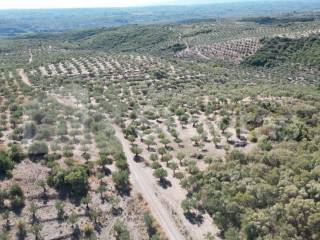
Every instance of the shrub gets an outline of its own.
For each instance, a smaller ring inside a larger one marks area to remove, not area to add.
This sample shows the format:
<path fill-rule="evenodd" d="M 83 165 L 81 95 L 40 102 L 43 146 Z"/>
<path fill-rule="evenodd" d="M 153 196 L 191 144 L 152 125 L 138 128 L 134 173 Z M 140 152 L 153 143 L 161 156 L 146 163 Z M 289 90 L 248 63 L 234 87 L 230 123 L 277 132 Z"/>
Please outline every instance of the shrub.
<path fill-rule="evenodd" d="M 3 176 L 7 176 L 11 174 L 11 170 L 12 170 L 14 166 L 14 162 L 11 159 L 8 153 L 7 152 L 2 150 L 1 152 L 0 150 L 0 176 L 5 177 Z"/>
<path fill-rule="evenodd" d="M 114 238 L 115 236 L 116 240 L 130 240 L 130 236 L 129 232 L 124 224 L 119 220 L 117 220 L 117 221 L 114 225 L 113 229 L 114 233 Z"/>
<path fill-rule="evenodd" d="M 12 144 L 14 145 L 11 145 L 10 152 L 10 157 L 12 160 L 13 161 L 18 163 L 22 161 L 24 159 L 25 155 L 25 152 L 24 154 L 23 150 L 20 145 L 16 144 Z"/>
<path fill-rule="evenodd" d="M 94 230 L 92 226 L 90 225 L 85 225 L 83 231 L 85 236 L 88 237 L 92 237 L 94 233 Z"/>
<path fill-rule="evenodd" d="M 168 78 L 168 75 L 164 70 L 160 69 L 155 71 L 154 70 L 153 75 L 154 77 L 159 80 L 166 78 Z"/>
<path fill-rule="evenodd" d="M 13 209 L 17 211 L 21 209 L 24 205 L 24 194 L 22 189 L 18 183 L 14 183 L 11 187 L 9 191 L 9 196 L 11 201 L 11 205 L 12 209 Z"/>
<path fill-rule="evenodd" d="M 60 191 L 64 192 L 73 197 L 78 197 L 83 196 L 87 193 L 88 187 L 88 170 L 86 166 L 81 165 L 79 166 L 71 166 L 69 169 L 65 170 L 58 167 L 54 168 L 51 172 L 50 176 L 48 178 L 48 184 L 53 187 L 59 190 Z"/>
<path fill-rule="evenodd" d="M 32 114 L 32 118 L 38 125 L 42 123 L 42 121 L 45 117 L 46 116 L 45 113 L 42 112 L 37 110 L 38 111 L 36 111 Z"/>
<path fill-rule="evenodd" d="M 35 142 L 29 147 L 28 152 L 29 158 L 32 160 L 36 160 L 43 159 L 45 155 L 47 155 L 49 150 L 47 144 L 43 142 Z"/>
<path fill-rule="evenodd" d="M 37 133 L 37 129 L 36 125 L 32 122 L 30 123 L 26 123 L 24 127 L 24 130 L 23 135 L 24 133 L 24 138 L 28 139 L 32 139 L 36 134 Z"/>
<path fill-rule="evenodd" d="M 163 181 L 165 177 L 169 176 L 168 175 L 167 171 L 161 167 L 156 169 L 155 170 L 153 174 L 157 179 L 158 177 L 160 181 Z"/>
<path fill-rule="evenodd" d="M 9 155 L 6 151 L 0 151 L 0 177 L 5 177 L 9 175 L 10 175 L 11 171 L 12 170 L 14 166 L 14 162 L 11 159 Z"/>
<path fill-rule="evenodd" d="M 270 151 L 272 149 L 272 145 L 270 141 L 271 140 L 266 139 L 268 138 L 264 138 L 260 140 L 258 144 L 259 148 L 264 151 Z"/>
<path fill-rule="evenodd" d="M 118 190 L 123 191 L 123 190 L 127 190 L 129 185 L 129 174 L 127 170 L 123 171 L 119 170 L 121 171 L 115 172 L 112 175 L 112 177 L 113 181 L 116 186 Z"/>

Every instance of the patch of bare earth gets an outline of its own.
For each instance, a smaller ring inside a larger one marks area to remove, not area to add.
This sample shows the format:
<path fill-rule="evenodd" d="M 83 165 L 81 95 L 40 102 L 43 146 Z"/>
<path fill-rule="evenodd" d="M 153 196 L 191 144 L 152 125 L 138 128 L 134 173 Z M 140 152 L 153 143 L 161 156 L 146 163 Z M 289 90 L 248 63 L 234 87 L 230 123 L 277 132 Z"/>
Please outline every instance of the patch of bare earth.
<path fill-rule="evenodd" d="M 18 75 L 22 78 L 21 79 L 26 85 L 30 86 L 32 85 L 31 81 L 30 81 L 28 76 L 24 69 L 17 69 L 17 71 Z"/>

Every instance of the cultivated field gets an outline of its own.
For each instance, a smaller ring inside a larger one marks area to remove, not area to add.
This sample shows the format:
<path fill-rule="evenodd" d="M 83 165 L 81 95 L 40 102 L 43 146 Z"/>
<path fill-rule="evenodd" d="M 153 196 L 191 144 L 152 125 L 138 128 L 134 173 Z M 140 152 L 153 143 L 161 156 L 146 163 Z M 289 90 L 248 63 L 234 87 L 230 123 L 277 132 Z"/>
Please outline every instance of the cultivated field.
<path fill-rule="evenodd" d="M 163 26 L 163 31 L 169 31 L 166 39 L 145 49 L 140 42 L 126 40 L 127 51 L 118 51 L 118 47 L 110 48 L 115 41 L 107 33 L 99 32 L 97 37 L 85 35 L 85 40 L 78 41 L 79 33 L 70 33 L 71 37 L 64 35 L 15 39 L 1 52 L 0 93 L 1 124 L 0 133 L 1 148 L 0 153 L 0 203 L 2 232 L 1 239 L 135 239 L 168 239 L 172 240 L 195 239 L 319 239 L 319 127 L 320 119 L 318 58 L 296 58 L 294 48 L 298 48 L 300 56 L 311 48 L 307 43 L 302 47 L 294 41 L 312 41 L 311 47 L 318 47 L 319 22 L 297 22 L 286 25 L 267 25 L 231 20 Z M 261 51 L 267 39 L 278 39 L 286 41 L 275 57 Z M 94 48 L 87 47 L 89 42 L 105 44 Z"/>

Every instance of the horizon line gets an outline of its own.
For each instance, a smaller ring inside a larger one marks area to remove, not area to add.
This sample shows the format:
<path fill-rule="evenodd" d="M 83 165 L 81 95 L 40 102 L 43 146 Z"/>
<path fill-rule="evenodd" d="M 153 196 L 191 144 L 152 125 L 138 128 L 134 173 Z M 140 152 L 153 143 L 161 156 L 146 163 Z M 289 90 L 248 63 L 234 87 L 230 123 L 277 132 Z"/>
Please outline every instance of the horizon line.
<path fill-rule="evenodd" d="M 33 8 L 35 7 L 27 8 L 1 8 L 0 6 L 0 11 L 22 10 L 57 10 L 80 9 L 78 10 L 85 9 L 117 9 L 134 8 L 138 8 L 159 7 L 181 7 L 200 6 L 211 5 L 230 4 L 250 2 L 256 2 L 260 0 L 231 0 L 229 1 L 224 2 L 202 3 L 191 3 L 181 4 L 175 3 L 169 4 L 171 3 L 163 4 L 144 4 L 140 5 L 116 6 L 85 6 L 73 7 L 69 6 L 61 7 L 39 7 Z M 300 1 L 298 0 L 265 0 L 270 2 L 291 1 Z M 309 0 L 312 1 L 314 0 Z"/>

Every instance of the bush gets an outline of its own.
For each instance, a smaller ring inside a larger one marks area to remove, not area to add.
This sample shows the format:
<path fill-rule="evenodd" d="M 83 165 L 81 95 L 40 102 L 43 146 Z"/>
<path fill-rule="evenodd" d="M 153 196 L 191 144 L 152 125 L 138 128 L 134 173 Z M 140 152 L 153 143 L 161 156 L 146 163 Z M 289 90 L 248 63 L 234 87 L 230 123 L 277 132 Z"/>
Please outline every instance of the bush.
<path fill-rule="evenodd" d="M 53 161 L 61 159 L 62 155 L 61 157 L 61 154 L 55 153 L 51 153 L 53 154 L 47 154 L 46 156 L 46 160 L 49 162 L 53 162 Z"/>
<path fill-rule="evenodd" d="M 168 175 L 167 171 L 161 167 L 156 169 L 155 170 L 153 174 L 157 179 L 158 177 L 160 181 L 163 181 L 165 177 L 169 176 Z"/>
<path fill-rule="evenodd" d="M 160 80 L 166 78 L 168 78 L 168 75 L 164 70 L 160 69 L 155 71 L 154 70 L 153 74 L 156 79 Z"/>
<path fill-rule="evenodd" d="M 14 163 L 7 152 L 2 150 L 1 152 L 0 150 L 0 176 L 4 177 L 5 176 L 9 176 L 11 173 L 11 171 L 14 167 Z"/>
<path fill-rule="evenodd" d="M 69 150 L 64 150 L 63 155 L 63 156 L 67 158 L 71 158 L 73 155 L 73 151 Z"/>
<path fill-rule="evenodd" d="M 9 196 L 11 201 L 11 205 L 12 209 L 18 211 L 22 208 L 24 207 L 24 194 L 22 189 L 19 184 L 15 183 L 11 186 L 11 187 L 9 191 Z"/>
<path fill-rule="evenodd" d="M 17 231 L 16 236 L 17 234 L 18 239 L 24 239 L 26 237 L 27 233 L 27 227 L 26 223 L 21 220 L 20 219 L 16 225 Z"/>
<path fill-rule="evenodd" d="M 10 157 L 12 160 L 13 161 L 17 163 L 21 162 L 25 157 L 25 152 L 24 154 L 23 150 L 20 145 L 16 144 L 12 144 L 14 145 L 11 145 L 10 152 Z"/>
<path fill-rule="evenodd" d="M 85 225 L 83 231 L 85 236 L 88 237 L 92 237 L 94 234 L 94 230 L 92 226 L 90 225 Z"/>
<path fill-rule="evenodd" d="M 127 190 L 130 183 L 129 182 L 129 175 L 128 171 L 124 170 L 126 171 L 121 171 L 115 172 L 112 174 L 112 178 L 114 183 L 116 186 L 118 190 L 123 191 Z"/>
<path fill-rule="evenodd" d="M 36 140 L 45 140 L 49 141 L 51 138 L 53 134 L 52 135 L 52 130 L 48 128 L 43 128 L 45 129 L 40 129 L 36 135 Z"/>
<path fill-rule="evenodd" d="M 42 112 L 37 110 L 38 111 L 36 111 L 32 114 L 32 118 L 38 125 L 42 123 L 42 121 L 45 117 L 46 116 L 45 113 Z"/>
<path fill-rule="evenodd" d="M 184 43 L 177 43 L 171 46 L 170 47 L 170 48 L 174 53 L 178 53 L 177 52 L 185 50 L 187 47 L 188 46 Z"/>
<path fill-rule="evenodd" d="M 157 233 L 157 230 L 155 226 L 155 222 L 153 216 L 148 213 L 147 212 L 144 216 L 144 222 L 147 228 L 147 231 L 150 239 L 157 239 L 157 237 L 159 237 Z"/>
<path fill-rule="evenodd" d="M 13 196 L 11 200 L 11 208 L 16 211 L 18 211 L 24 207 L 24 198 L 22 198 L 18 196 Z"/>
<path fill-rule="evenodd" d="M 113 229 L 114 233 L 114 238 L 115 236 L 116 240 L 130 240 L 130 236 L 129 232 L 124 224 L 118 220 L 117 221 L 114 225 Z"/>
<path fill-rule="evenodd" d="M 227 156 L 227 160 L 230 161 L 238 161 L 242 164 L 246 164 L 248 160 L 245 154 L 242 152 L 238 150 L 232 150 Z"/>
<path fill-rule="evenodd" d="M 36 160 L 43 159 L 45 155 L 47 155 L 49 150 L 47 144 L 43 142 L 35 142 L 29 147 L 28 152 L 29 158 L 32 160 Z"/>
<path fill-rule="evenodd" d="M 260 140 L 258 144 L 259 148 L 264 151 L 270 151 L 272 149 L 272 145 L 270 141 L 271 140 L 266 139 L 268 138 L 264 138 Z"/>
<path fill-rule="evenodd" d="M 30 123 L 26 123 L 24 127 L 24 138 L 28 139 L 32 139 L 36 134 L 37 133 L 37 129 L 36 125 L 32 122 Z"/>
<path fill-rule="evenodd" d="M 12 196 L 18 196 L 23 198 L 24 196 L 23 190 L 22 189 L 18 183 L 14 183 L 11 187 L 9 191 L 9 195 Z"/>
<path fill-rule="evenodd" d="M 65 170 L 61 168 L 57 167 L 52 170 L 50 175 L 48 178 L 48 184 L 53 187 L 60 191 L 65 193 L 73 197 L 80 197 L 86 195 L 88 188 L 88 170 L 86 166 L 81 165 L 79 166 L 71 166 L 69 169 Z"/>

